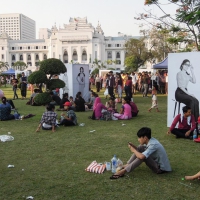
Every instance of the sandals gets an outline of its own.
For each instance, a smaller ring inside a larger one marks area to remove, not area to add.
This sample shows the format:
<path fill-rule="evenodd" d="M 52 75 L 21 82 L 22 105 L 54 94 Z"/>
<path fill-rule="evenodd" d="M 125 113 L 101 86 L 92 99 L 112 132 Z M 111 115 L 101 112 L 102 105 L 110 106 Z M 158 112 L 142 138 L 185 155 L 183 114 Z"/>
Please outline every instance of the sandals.
<path fill-rule="evenodd" d="M 123 175 L 117 175 L 113 174 L 110 178 L 111 179 L 117 179 L 123 177 L 124 177 L 124 173 Z"/>

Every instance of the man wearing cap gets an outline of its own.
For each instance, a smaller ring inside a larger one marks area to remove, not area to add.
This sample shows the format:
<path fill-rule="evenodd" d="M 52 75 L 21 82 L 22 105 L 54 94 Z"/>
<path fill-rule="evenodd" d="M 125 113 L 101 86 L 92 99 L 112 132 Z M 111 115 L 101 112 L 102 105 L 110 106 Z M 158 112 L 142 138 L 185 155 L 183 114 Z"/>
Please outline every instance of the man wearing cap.
<path fill-rule="evenodd" d="M 60 123 L 60 125 L 69 126 L 73 126 L 77 125 L 77 119 L 76 115 L 74 111 L 70 109 L 71 105 L 71 103 L 69 102 L 65 102 L 64 107 L 65 110 L 67 110 L 66 114 L 64 113 L 61 114 L 63 118 Z"/>
<path fill-rule="evenodd" d="M 113 94 L 115 83 L 115 79 L 113 73 L 113 71 L 110 71 L 109 74 L 110 75 L 107 83 L 108 92 L 110 96 L 110 97 L 114 97 L 114 92 Z"/>

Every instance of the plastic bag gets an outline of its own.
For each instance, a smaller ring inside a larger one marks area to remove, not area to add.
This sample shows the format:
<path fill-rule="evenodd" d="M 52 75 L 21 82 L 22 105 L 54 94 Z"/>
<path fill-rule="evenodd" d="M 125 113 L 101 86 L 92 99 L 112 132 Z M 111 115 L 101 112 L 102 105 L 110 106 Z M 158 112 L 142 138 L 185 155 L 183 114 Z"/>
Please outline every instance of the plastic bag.
<path fill-rule="evenodd" d="M 105 96 L 109 95 L 108 94 L 108 89 L 107 87 L 104 93 Z"/>
<path fill-rule="evenodd" d="M 13 141 L 14 139 L 14 137 L 7 135 L 0 135 L 0 141 L 4 142 L 9 141 Z"/>

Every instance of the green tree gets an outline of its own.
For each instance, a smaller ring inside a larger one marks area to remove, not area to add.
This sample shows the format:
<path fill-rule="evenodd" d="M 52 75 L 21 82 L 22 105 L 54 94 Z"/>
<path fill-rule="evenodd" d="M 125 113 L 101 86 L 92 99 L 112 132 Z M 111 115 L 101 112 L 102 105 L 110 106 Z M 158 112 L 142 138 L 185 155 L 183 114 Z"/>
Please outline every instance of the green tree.
<path fill-rule="evenodd" d="M 102 61 L 101 63 L 101 60 L 96 59 L 93 61 L 93 65 L 100 69 L 106 68 L 106 67 Z"/>
<path fill-rule="evenodd" d="M 141 37 L 140 39 L 133 39 L 133 38 L 129 40 L 125 43 L 125 49 L 127 53 L 126 52 L 125 64 L 126 62 L 129 66 L 124 65 L 126 66 L 124 67 L 134 68 L 132 69 L 136 70 L 140 67 L 144 65 L 146 61 L 148 61 L 152 59 L 153 55 L 151 51 L 153 46 L 149 49 L 146 48 L 145 43 L 145 37 Z"/>
<path fill-rule="evenodd" d="M 1 72 L 6 71 L 8 70 L 9 66 L 8 62 L 4 62 L 0 61 L 0 70 Z"/>
<path fill-rule="evenodd" d="M 15 70 L 19 70 L 22 71 L 26 69 L 28 67 L 25 62 L 21 61 L 18 61 L 14 63 L 13 67 Z"/>
<path fill-rule="evenodd" d="M 95 68 L 92 72 L 91 74 L 94 75 L 99 74 L 99 68 Z"/>
<path fill-rule="evenodd" d="M 58 59 L 53 58 L 49 59 L 46 59 L 39 63 L 40 64 L 40 68 L 39 71 L 36 71 L 31 74 L 28 79 L 28 82 L 32 84 L 40 84 L 38 85 L 46 84 L 46 92 L 39 94 L 34 99 L 37 104 L 41 105 L 49 103 L 51 100 L 49 93 L 50 92 L 55 89 L 58 88 L 62 88 L 65 86 L 65 82 L 59 79 L 52 79 L 53 75 L 59 75 L 60 73 L 64 73 L 66 72 L 66 68 L 64 64 Z"/>
<path fill-rule="evenodd" d="M 138 18 L 135 19 L 141 19 L 147 21 L 147 20 L 152 18 L 160 21 L 166 25 L 172 28 L 176 26 L 180 28 L 181 29 L 176 32 L 180 32 L 185 33 L 184 37 L 177 37 L 169 39 L 169 42 L 176 44 L 181 41 L 184 40 L 184 42 L 188 42 L 189 45 L 199 51 L 200 49 L 200 1 L 198 0 L 168 0 L 169 5 L 170 4 L 174 4 L 176 8 L 176 13 L 174 18 L 168 14 L 166 14 L 165 9 L 164 11 L 165 5 L 161 0 L 145 0 L 145 5 L 155 5 L 166 15 L 163 17 L 158 17 L 153 15 L 149 12 L 148 14 L 143 14 Z M 165 19 L 163 18 L 170 19 L 170 21 L 163 20 Z M 192 40 L 193 42 L 190 41 Z"/>

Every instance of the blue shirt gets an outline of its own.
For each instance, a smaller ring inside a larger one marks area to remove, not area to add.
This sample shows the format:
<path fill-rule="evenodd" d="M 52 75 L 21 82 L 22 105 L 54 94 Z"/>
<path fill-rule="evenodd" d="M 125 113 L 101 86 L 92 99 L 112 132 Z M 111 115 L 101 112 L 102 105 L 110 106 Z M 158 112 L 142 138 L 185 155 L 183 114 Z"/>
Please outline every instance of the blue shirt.
<path fill-rule="evenodd" d="M 142 153 L 146 158 L 146 160 L 149 156 L 150 157 L 157 162 L 160 167 L 161 170 L 166 171 L 171 171 L 170 161 L 169 163 L 169 161 L 165 150 L 161 143 L 156 139 L 155 138 L 151 138 L 148 143 L 146 147 L 146 150 Z"/>
<path fill-rule="evenodd" d="M 11 106 L 7 101 L 6 104 L 0 104 L 0 107 L 5 108 L 5 107 L 9 107 L 11 110 Z"/>

